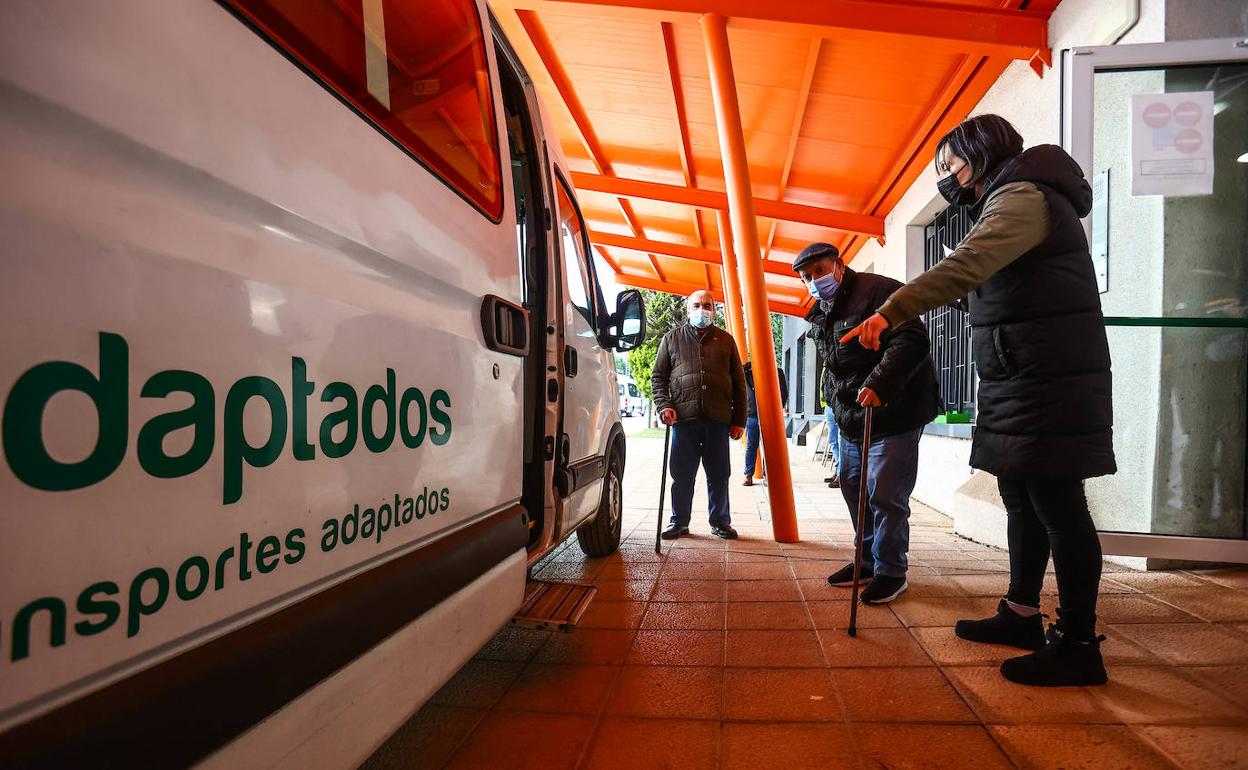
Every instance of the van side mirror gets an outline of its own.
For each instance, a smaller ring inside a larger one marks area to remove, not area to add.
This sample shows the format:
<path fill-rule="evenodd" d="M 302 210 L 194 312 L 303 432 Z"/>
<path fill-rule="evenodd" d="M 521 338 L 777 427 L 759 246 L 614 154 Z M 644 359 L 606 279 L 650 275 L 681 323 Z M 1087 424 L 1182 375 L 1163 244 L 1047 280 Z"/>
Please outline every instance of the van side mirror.
<path fill-rule="evenodd" d="M 646 326 L 644 300 L 639 290 L 629 289 L 619 293 L 617 297 L 617 309 L 612 318 L 612 325 L 615 329 L 614 342 L 615 350 L 623 352 L 639 347 L 645 338 Z"/>

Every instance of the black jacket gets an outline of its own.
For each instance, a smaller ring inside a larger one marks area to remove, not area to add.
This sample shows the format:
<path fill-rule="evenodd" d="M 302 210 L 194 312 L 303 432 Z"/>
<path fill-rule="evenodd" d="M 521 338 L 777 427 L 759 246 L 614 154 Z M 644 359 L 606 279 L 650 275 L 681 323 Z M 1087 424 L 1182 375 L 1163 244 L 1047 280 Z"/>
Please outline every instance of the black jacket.
<path fill-rule="evenodd" d="M 757 403 L 752 370 L 752 363 L 747 362 L 744 366 L 744 372 L 747 388 L 747 417 L 757 417 L 758 413 Z M 783 369 L 777 368 L 782 407 L 787 406 L 787 381 Z"/>
<path fill-rule="evenodd" d="M 675 408 L 680 422 L 702 418 L 744 428 L 746 421 L 746 388 L 744 375 L 736 344 L 728 333 L 713 324 L 700 334 L 688 323 L 665 334 L 659 346 L 651 376 L 652 392 L 656 409 Z"/>
<path fill-rule="evenodd" d="M 815 343 L 824 360 L 827 374 L 823 377 L 824 399 L 830 405 L 841 432 L 855 441 L 861 441 L 864 409 L 857 404 L 858 391 L 865 386 L 876 392 L 884 405 L 875 409 L 872 436 L 876 438 L 908 432 L 924 426 L 936 416 L 940 406 L 939 386 L 929 352 L 930 344 L 926 326 L 917 318 L 885 332 L 878 351 L 868 350 L 856 340 L 841 344 L 839 338 L 875 312 L 900 283 L 884 276 L 858 273 L 846 267 L 842 283 L 831 302 L 819 301 L 806 318 L 812 325 L 807 334 Z"/>
<path fill-rule="evenodd" d="M 1059 147 L 1044 144 L 1022 153 L 993 174 L 971 216 L 977 218 L 985 201 L 1002 186 L 1016 182 L 1031 182 L 1042 192 L 1049 210 L 1049 234 L 1042 243 L 988 278 L 969 298 L 973 354 L 980 380 L 971 465 L 1001 477 L 1056 478 L 1087 478 L 1116 472 L 1112 438 L 1112 384 L 1109 352 L 1095 275 L 1081 218 L 1091 210 L 1091 190 L 1077 163 Z"/>

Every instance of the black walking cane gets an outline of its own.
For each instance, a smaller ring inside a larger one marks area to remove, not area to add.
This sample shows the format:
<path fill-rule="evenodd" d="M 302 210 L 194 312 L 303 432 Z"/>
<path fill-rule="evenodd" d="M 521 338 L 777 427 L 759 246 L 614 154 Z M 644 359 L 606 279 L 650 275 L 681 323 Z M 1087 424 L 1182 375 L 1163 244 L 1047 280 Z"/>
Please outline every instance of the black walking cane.
<path fill-rule="evenodd" d="M 853 583 L 848 632 L 849 637 L 855 637 L 857 629 L 856 624 L 859 589 L 858 588 L 861 570 L 860 563 L 862 556 L 863 529 L 867 510 L 867 483 L 869 448 L 871 443 L 871 434 L 873 407 L 867 406 L 865 410 L 863 438 L 861 448 L 861 454 L 857 519 L 855 526 L 855 543 L 853 567 Z"/>
<path fill-rule="evenodd" d="M 655 553 L 661 556 L 661 543 L 662 521 L 664 514 L 664 506 L 669 455 L 671 426 L 667 424 L 665 432 L 660 494 L 658 509 L 658 518 L 656 526 Z"/>

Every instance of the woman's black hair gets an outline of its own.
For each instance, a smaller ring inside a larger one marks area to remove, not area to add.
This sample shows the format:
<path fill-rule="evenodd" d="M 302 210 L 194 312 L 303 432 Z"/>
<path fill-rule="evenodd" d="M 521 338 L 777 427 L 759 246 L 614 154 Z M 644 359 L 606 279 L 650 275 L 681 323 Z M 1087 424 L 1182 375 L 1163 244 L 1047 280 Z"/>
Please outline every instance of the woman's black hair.
<path fill-rule="evenodd" d="M 1010 122 L 994 113 L 971 118 L 961 123 L 944 136 L 937 145 L 935 161 L 939 169 L 942 153 L 947 146 L 952 154 L 966 161 L 972 168 L 972 184 L 979 183 L 1003 162 L 1020 154 L 1023 150 L 1023 141 L 1021 136 Z"/>

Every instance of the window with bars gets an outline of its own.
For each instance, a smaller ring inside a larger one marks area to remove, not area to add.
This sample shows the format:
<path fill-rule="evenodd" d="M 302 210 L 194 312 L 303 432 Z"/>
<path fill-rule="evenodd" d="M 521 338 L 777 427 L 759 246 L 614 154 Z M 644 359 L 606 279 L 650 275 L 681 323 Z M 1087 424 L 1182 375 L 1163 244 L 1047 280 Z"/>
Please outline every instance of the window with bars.
<path fill-rule="evenodd" d="M 930 339 L 932 356 L 939 379 L 946 422 L 974 422 L 976 376 L 971 354 L 970 326 L 967 312 L 946 306 L 928 312 L 924 317 Z M 925 229 L 925 269 L 930 269 L 950 252 L 968 233 L 972 224 L 969 214 L 969 207 L 951 207 L 938 215 Z"/>

